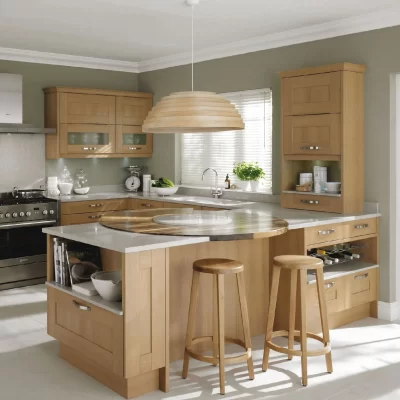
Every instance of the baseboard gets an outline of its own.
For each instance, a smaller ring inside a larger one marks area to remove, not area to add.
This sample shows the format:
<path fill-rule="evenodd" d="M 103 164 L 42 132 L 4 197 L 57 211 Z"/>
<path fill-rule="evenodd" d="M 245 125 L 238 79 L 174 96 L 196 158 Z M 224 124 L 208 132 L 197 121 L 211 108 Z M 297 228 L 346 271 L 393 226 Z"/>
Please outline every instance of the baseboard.
<path fill-rule="evenodd" d="M 390 303 L 379 301 L 378 304 L 378 318 L 383 320 L 390 321 L 394 321 L 400 319 L 400 303 L 398 302 L 394 302 Z"/>

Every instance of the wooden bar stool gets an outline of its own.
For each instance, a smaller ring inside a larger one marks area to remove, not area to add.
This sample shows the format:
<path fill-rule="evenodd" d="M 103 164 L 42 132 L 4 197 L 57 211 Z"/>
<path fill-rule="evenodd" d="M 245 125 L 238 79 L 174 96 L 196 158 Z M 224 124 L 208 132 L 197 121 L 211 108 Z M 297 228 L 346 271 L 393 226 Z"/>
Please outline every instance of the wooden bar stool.
<path fill-rule="evenodd" d="M 254 379 L 254 373 L 251 349 L 251 341 L 249 321 L 245 291 L 245 285 L 243 273 L 244 267 L 241 262 L 228 259 L 220 259 L 206 259 L 198 260 L 193 263 L 193 273 L 186 340 L 182 378 L 186 379 L 188 374 L 189 362 L 189 357 L 215 365 L 219 365 L 220 387 L 220 393 L 225 395 L 225 372 L 224 368 L 225 364 L 232 364 L 247 361 L 250 379 Z M 193 338 L 196 308 L 197 306 L 200 273 L 213 274 L 213 294 L 214 300 L 213 335 Z M 225 337 L 224 330 L 224 274 L 236 274 L 241 312 L 243 325 L 244 341 L 237 339 Z M 205 356 L 193 351 L 192 347 L 194 344 L 207 341 L 212 342 L 213 348 L 213 356 Z M 245 349 L 245 353 L 235 356 L 225 358 L 224 350 L 225 342 L 237 344 Z"/>
<path fill-rule="evenodd" d="M 314 257 L 290 255 L 278 256 L 274 258 L 271 291 L 265 340 L 262 370 L 266 371 L 268 367 L 269 354 L 270 349 L 288 355 L 288 359 L 291 360 L 293 356 L 300 356 L 302 369 L 302 385 L 306 387 L 308 383 L 307 366 L 307 357 L 325 355 L 328 374 L 333 372 L 327 313 L 324 290 L 323 264 L 322 260 Z M 281 268 L 290 269 L 290 285 L 289 331 L 277 331 L 273 332 L 274 321 Z M 307 282 L 307 269 L 312 269 L 316 270 L 316 277 L 318 297 L 322 330 L 322 337 L 313 333 L 307 332 L 306 298 Z M 299 285 L 300 299 L 300 330 L 295 330 L 296 291 L 297 285 L 298 270 L 300 275 Z M 322 349 L 310 351 L 307 350 L 307 338 L 311 338 L 321 342 L 325 345 Z M 275 345 L 272 341 L 273 337 L 288 336 L 288 348 Z M 300 337 L 300 350 L 293 350 L 294 341 L 294 337 Z"/>

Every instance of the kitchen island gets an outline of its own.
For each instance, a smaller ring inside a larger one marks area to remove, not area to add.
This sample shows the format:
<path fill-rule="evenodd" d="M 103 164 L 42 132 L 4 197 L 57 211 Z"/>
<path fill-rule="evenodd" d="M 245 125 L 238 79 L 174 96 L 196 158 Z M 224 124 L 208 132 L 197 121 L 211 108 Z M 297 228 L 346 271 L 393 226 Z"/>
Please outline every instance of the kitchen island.
<path fill-rule="evenodd" d="M 43 229 L 48 236 L 48 333 L 60 341 L 60 356 L 126 398 L 130 398 L 158 389 L 168 391 L 168 362 L 183 358 L 193 261 L 200 258 L 217 257 L 237 259 L 244 263 L 251 335 L 255 336 L 265 334 L 269 287 L 270 259 L 277 254 L 306 254 L 307 249 L 350 241 L 364 249 L 362 263 L 348 263 L 346 268 L 331 271 L 326 281 L 327 301 L 331 327 L 340 326 L 353 320 L 377 315 L 377 215 L 337 216 L 334 222 L 316 212 L 313 219 L 294 228 L 285 220 L 276 218 L 262 210 L 241 210 L 223 211 L 233 220 L 233 225 L 228 225 L 187 229 L 155 223 L 152 217 L 168 214 L 194 214 L 193 209 L 164 209 L 159 210 L 114 212 L 103 216 L 100 223 L 50 228 Z M 54 283 L 52 244 L 53 236 L 98 246 L 101 250 L 103 269 L 108 270 L 122 269 L 123 295 L 121 303 L 107 303 L 96 297 L 86 297 Z M 212 333 L 212 281 L 202 276 L 195 336 Z M 226 279 L 226 336 L 241 338 L 242 334 L 237 295 L 233 280 Z M 281 300 L 278 304 L 276 323 L 282 329 L 288 321 L 287 290 L 284 279 L 279 292 Z M 315 286 L 310 275 L 309 296 L 310 329 L 318 329 Z"/>

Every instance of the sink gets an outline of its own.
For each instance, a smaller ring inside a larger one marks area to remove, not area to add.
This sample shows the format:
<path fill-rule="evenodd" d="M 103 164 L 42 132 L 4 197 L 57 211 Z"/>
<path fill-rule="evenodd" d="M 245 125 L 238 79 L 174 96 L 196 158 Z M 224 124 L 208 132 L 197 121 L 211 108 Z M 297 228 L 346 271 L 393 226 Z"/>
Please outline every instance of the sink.
<path fill-rule="evenodd" d="M 202 211 L 202 212 L 190 214 L 170 215 L 162 215 L 154 217 L 153 220 L 154 222 L 165 225 L 180 226 L 216 226 L 227 225 L 232 223 L 232 219 L 226 211 L 212 211 L 206 212 Z"/>

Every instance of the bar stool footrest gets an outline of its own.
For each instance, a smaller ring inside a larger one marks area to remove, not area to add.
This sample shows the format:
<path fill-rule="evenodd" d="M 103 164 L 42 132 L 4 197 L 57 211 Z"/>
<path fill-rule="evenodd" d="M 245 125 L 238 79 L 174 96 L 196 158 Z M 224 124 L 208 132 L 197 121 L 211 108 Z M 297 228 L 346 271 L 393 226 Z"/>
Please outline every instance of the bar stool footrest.
<path fill-rule="evenodd" d="M 325 355 L 331 352 L 331 346 L 329 342 L 325 344 L 324 339 L 320 336 L 316 334 L 311 332 L 307 332 L 307 337 L 318 341 L 324 344 L 324 346 L 322 349 L 314 350 L 307 350 L 305 355 L 308 357 L 319 356 Z M 289 349 L 285 347 L 276 345 L 270 341 L 266 341 L 265 346 L 274 351 L 288 355 L 297 356 L 302 356 L 304 353 L 300 350 L 295 350 Z M 272 333 L 272 338 L 278 337 L 289 336 L 289 332 L 285 330 L 280 331 L 276 331 Z M 300 331 L 296 330 L 294 332 L 294 337 L 301 337 Z"/>
<path fill-rule="evenodd" d="M 192 350 L 192 346 L 199 343 L 210 342 L 212 343 L 213 339 L 213 336 L 200 336 L 202 337 L 197 337 L 192 340 L 192 345 L 185 349 L 185 353 L 190 357 L 195 359 L 199 361 L 209 363 L 214 365 L 219 364 L 219 357 L 207 356 L 203 355 Z M 236 356 L 228 357 L 224 357 L 224 364 L 233 364 L 242 362 L 246 361 L 251 358 L 252 355 L 251 348 L 247 348 L 243 340 L 233 338 L 225 337 L 225 343 L 230 343 L 238 345 L 246 350 L 245 353 Z"/>

